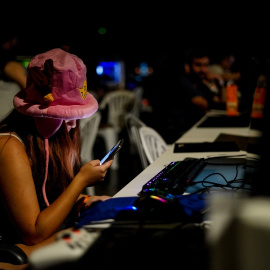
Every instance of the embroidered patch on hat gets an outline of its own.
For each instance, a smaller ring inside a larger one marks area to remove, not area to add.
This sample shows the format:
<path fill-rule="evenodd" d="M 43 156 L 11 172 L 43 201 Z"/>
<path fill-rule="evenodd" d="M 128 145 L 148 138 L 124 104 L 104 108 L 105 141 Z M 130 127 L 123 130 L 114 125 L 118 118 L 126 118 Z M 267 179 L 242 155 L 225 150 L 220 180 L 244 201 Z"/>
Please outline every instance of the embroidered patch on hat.
<path fill-rule="evenodd" d="M 81 88 L 79 88 L 81 95 L 83 98 L 84 99 L 85 99 L 87 92 L 87 84 L 86 79 L 83 84 L 83 87 Z"/>

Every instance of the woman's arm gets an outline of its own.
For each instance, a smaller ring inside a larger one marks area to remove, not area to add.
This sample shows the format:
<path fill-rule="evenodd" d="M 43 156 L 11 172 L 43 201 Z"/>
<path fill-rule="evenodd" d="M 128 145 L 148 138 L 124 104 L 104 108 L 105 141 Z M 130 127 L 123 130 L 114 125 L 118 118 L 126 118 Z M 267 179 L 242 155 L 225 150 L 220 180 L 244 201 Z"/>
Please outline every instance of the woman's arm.
<path fill-rule="evenodd" d="M 23 90 L 26 86 L 26 80 L 27 78 L 25 70 L 23 66 L 19 63 L 15 61 L 11 61 L 7 63 L 4 68 L 4 72 L 8 78 L 17 83 Z"/>
<path fill-rule="evenodd" d="M 0 187 L 1 195 L 9 213 L 14 223 L 16 228 L 26 244 L 33 245 L 41 242 L 53 235 L 63 223 L 85 187 L 99 181 L 103 180 L 112 162 L 110 161 L 100 167 L 98 160 L 92 161 L 86 164 L 75 177 L 71 183 L 63 193 L 48 207 L 44 210 L 40 211 L 33 178 L 28 157 L 22 144 L 15 138 L 7 136 L 0 137 Z"/>

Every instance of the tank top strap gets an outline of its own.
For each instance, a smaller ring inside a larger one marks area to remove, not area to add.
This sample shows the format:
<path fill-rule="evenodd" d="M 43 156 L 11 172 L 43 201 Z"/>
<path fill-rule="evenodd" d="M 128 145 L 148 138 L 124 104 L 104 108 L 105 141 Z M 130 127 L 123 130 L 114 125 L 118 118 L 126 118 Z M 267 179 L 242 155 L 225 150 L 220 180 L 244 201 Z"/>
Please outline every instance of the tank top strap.
<path fill-rule="evenodd" d="M 0 136 L 5 136 L 3 135 L 7 136 L 6 135 L 12 136 L 16 138 L 24 145 L 24 144 L 21 138 L 16 134 L 9 132 L 7 133 L 0 133 Z"/>

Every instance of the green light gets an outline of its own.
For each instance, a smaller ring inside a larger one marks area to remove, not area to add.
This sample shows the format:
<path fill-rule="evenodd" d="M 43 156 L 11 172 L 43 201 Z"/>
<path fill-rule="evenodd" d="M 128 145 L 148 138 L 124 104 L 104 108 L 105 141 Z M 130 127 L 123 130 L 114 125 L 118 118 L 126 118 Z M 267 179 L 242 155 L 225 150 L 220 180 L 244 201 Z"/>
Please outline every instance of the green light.
<path fill-rule="evenodd" d="M 106 33 L 106 28 L 105 27 L 101 27 L 98 29 L 98 33 L 103 35 L 104 34 Z"/>

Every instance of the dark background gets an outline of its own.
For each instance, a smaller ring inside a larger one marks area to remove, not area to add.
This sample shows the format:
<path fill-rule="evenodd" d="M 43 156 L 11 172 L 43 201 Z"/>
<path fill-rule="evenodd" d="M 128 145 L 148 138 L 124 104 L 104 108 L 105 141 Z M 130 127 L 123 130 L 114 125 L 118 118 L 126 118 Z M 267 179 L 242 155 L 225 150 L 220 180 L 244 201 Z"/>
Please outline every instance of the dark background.
<path fill-rule="evenodd" d="M 194 46 L 202 45 L 208 47 L 213 56 L 225 50 L 231 50 L 235 54 L 238 67 L 249 76 L 253 71 L 269 61 L 269 12 L 265 5 L 257 1 L 250 4 L 237 4 L 229 1 L 213 3 L 191 1 L 187 3 L 166 1 L 159 4 L 147 1 L 127 1 L 123 2 L 111 1 L 81 1 L 63 2 L 51 1 L 30 3 L 23 1 L 16 3 L 6 1 L 2 3 L 0 23 L 2 29 L 16 29 L 20 36 L 20 43 L 18 49 L 18 54 L 32 56 L 63 45 L 70 45 L 70 52 L 80 56 L 87 66 L 88 84 L 90 88 L 95 76 L 95 68 L 98 60 L 124 60 L 127 72 L 127 80 L 134 72 L 134 68 L 143 62 L 154 68 L 154 73 L 158 73 L 158 69 L 168 72 L 165 76 L 175 76 L 182 67 L 182 62 L 186 52 Z M 100 35 L 98 31 L 100 27 L 106 27 L 106 34 Z"/>
<path fill-rule="evenodd" d="M 56 1 L 41 2 L 37 8 L 35 4 L 21 1 L 16 3 L 3 2 L 1 21 L 1 28 L 16 27 L 20 31 L 22 39 L 22 46 L 26 54 L 36 54 L 48 49 L 67 43 L 78 53 L 88 59 L 99 57 L 119 57 L 127 61 L 136 62 L 142 59 L 153 61 L 161 53 L 166 53 L 177 56 L 181 54 L 183 50 L 195 44 L 208 44 L 215 52 L 230 47 L 237 53 L 242 55 L 261 54 L 268 50 L 269 14 L 266 7 L 258 2 L 254 3 L 250 6 L 245 5 L 236 7 L 234 2 L 222 2 L 214 4 L 190 2 L 186 3 L 180 3 L 167 1 L 160 4 L 147 2 L 129 1 L 125 4 L 115 1 L 104 2 L 82 1 L 64 2 L 60 4 Z M 106 27 L 108 32 L 104 35 L 98 35 L 98 27 Z"/>

